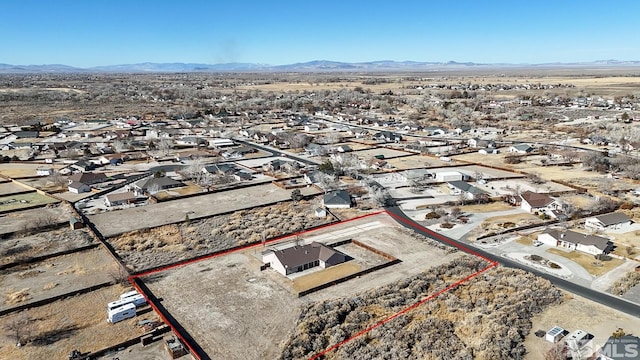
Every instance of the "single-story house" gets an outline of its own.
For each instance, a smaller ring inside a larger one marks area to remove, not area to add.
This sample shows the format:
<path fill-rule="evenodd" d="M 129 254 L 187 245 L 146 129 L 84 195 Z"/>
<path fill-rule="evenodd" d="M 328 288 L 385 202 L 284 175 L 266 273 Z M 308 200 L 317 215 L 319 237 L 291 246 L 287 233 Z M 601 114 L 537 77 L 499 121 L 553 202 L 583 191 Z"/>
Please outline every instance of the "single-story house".
<path fill-rule="evenodd" d="M 77 173 L 72 175 L 68 177 L 69 184 L 76 182 L 83 183 L 89 185 L 91 185 L 103 182 L 107 180 L 107 176 L 103 173 L 83 172 L 81 173 Z"/>
<path fill-rule="evenodd" d="M 583 252 L 594 255 L 607 254 L 613 250 L 613 243 L 608 239 L 603 237 L 587 234 L 580 233 L 569 230 L 562 232 L 558 230 L 548 230 L 538 235 L 537 239 L 544 244 L 561 247 Z"/>
<path fill-rule="evenodd" d="M 127 204 L 131 204 L 140 202 L 146 200 L 146 197 L 141 196 L 137 196 L 135 192 L 129 191 L 125 192 L 110 194 L 106 195 L 105 200 L 105 204 L 109 207 Z"/>
<path fill-rule="evenodd" d="M 596 230 L 613 230 L 622 228 L 628 226 L 633 222 L 624 213 L 618 212 L 614 212 L 587 218 L 585 221 L 585 227 Z"/>
<path fill-rule="evenodd" d="M 551 198 L 549 195 L 541 193 L 537 193 L 529 191 L 526 191 L 520 194 L 521 199 L 521 203 L 520 205 L 522 209 L 528 212 L 541 212 L 545 213 L 548 211 L 557 210 L 560 206 L 555 199 Z"/>
<path fill-rule="evenodd" d="M 84 183 L 79 182 L 75 181 L 73 181 L 68 184 L 68 191 L 72 193 L 78 194 L 88 192 L 91 190 L 90 186 Z"/>
<path fill-rule="evenodd" d="M 515 144 L 509 147 L 509 152 L 513 152 L 521 154 L 525 154 L 529 153 L 533 151 L 533 147 L 528 144 L 522 143 L 520 144 Z"/>
<path fill-rule="evenodd" d="M 323 203 L 326 208 L 349 208 L 352 206 L 352 202 L 350 194 L 344 190 L 334 190 L 324 195 L 323 199 Z"/>
<path fill-rule="evenodd" d="M 144 191 L 154 190 L 157 191 L 180 187 L 185 186 L 182 182 L 172 179 L 168 177 L 151 177 L 149 178 L 143 179 L 136 182 L 132 185 L 137 188 Z"/>
<path fill-rule="evenodd" d="M 479 150 L 478 149 L 478 153 L 483 154 L 497 154 L 499 153 L 499 149 L 495 148 L 483 148 Z"/>
<path fill-rule="evenodd" d="M 332 248 L 317 242 L 313 242 L 306 245 L 289 247 L 284 249 L 269 249 L 263 253 L 263 263 L 270 264 L 270 267 L 285 276 L 294 273 L 299 272 L 319 266 L 323 269 L 346 262 L 348 258 L 346 255 Z"/>
<path fill-rule="evenodd" d="M 446 184 L 451 190 L 451 195 L 457 195 L 464 194 L 465 199 L 472 200 L 479 199 L 480 197 L 488 195 L 486 192 L 464 181 L 450 181 Z"/>
<path fill-rule="evenodd" d="M 81 160 L 69 166 L 73 169 L 84 172 L 93 170 L 96 166 L 94 164 L 88 161 Z"/>

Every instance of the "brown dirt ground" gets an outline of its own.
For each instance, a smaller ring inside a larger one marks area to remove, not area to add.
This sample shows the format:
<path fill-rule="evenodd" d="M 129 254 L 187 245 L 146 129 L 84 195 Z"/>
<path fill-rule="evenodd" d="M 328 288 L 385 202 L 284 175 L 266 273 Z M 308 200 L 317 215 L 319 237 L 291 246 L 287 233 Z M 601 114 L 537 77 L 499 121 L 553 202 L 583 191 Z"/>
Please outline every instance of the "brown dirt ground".
<path fill-rule="evenodd" d="M 0 272 L 0 282 L 4 299 L 0 305 L 0 309 L 8 309 L 16 305 L 51 297 L 113 280 L 112 274 L 117 274 L 118 266 L 112 258 L 106 254 L 105 250 L 98 248 L 85 251 L 52 258 L 36 263 L 11 268 Z"/>
<path fill-rule="evenodd" d="M 338 265 L 319 271 L 314 272 L 304 276 L 298 277 L 293 280 L 293 287 L 296 292 L 300 292 L 332 281 L 355 273 L 361 270 L 361 265 L 355 262 L 349 262 Z"/>
<path fill-rule="evenodd" d="M 577 263 L 587 270 L 591 274 L 595 276 L 600 276 L 606 273 L 622 264 L 624 260 L 613 258 L 607 261 L 599 261 L 595 260 L 594 256 L 577 251 L 567 252 L 559 249 L 551 248 L 546 250 L 547 252 L 567 258 Z M 602 265 L 595 265 L 600 264 Z"/>
<path fill-rule="evenodd" d="M 0 323 L 6 324 L 25 313 L 35 320 L 29 327 L 34 327 L 30 337 L 41 340 L 36 343 L 32 342 L 20 348 L 16 347 L 12 340 L 5 336 L 0 337 L 0 358 L 16 360 L 47 359 L 66 359 L 69 352 L 75 348 L 83 352 L 93 352 L 114 345 L 142 334 L 142 328 L 135 326 L 142 319 L 158 320 L 154 312 L 148 312 L 137 317 L 114 324 L 106 322 L 106 304 L 117 299 L 119 295 L 131 289 L 119 285 L 115 285 L 86 294 L 61 300 L 51 304 L 27 310 L 0 318 Z"/>
<path fill-rule="evenodd" d="M 633 332 L 640 327 L 640 319 L 631 316 L 581 297 L 566 293 L 564 301 L 558 305 L 550 306 L 544 311 L 534 317 L 532 331 L 525 337 L 525 345 L 528 351 L 526 358 L 530 360 L 544 360 L 546 352 L 551 348 L 552 344 L 534 335 L 535 331 L 540 330 L 547 331 L 557 325 L 571 332 L 580 329 L 587 331 L 595 336 L 594 342 L 601 345 L 614 331 L 620 327 Z"/>

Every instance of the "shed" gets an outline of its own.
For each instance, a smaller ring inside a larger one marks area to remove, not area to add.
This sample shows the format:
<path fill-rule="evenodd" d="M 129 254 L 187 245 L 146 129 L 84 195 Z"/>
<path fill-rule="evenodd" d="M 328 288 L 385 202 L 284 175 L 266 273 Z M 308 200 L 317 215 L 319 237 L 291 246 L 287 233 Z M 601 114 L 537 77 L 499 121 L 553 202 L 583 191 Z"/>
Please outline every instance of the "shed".
<path fill-rule="evenodd" d="M 544 339 L 550 342 L 555 343 L 557 342 L 564 337 L 566 333 L 564 329 L 558 326 L 555 326 L 548 331 L 547 332 Z"/>
<path fill-rule="evenodd" d="M 323 218 L 327 216 L 327 212 L 325 208 L 321 207 L 319 207 L 315 209 L 315 216 L 321 218 Z"/>

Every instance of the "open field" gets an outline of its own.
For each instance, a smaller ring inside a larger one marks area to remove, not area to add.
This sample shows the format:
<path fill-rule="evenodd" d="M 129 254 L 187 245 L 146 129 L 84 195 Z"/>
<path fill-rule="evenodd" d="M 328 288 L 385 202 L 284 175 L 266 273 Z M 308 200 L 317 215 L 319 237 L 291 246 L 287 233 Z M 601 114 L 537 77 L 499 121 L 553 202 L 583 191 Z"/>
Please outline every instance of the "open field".
<path fill-rule="evenodd" d="M 414 155 L 412 156 L 403 157 L 399 158 L 385 159 L 387 163 L 398 169 L 412 169 L 429 167 L 436 166 L 443 166 L 448 164 L 436 158 L 420 155 Z"/>
<path fill-rule="evenodd" d="M 65 204 L 51 204 L 45 207 L 34 209 L 18 211 L 5 214 L 0 214 L 0 235 L 12 232 L 28 230 L 33 231 L 38 223 L 46 224 L 44 223 L 57 223 L 69 220 L 72 214 L 72 210 Z"/>
<path fill-rule="evenodd" d="M 3 196 L 8 195 L 13 193 L 25 191 L 30 189 L 28 188 L 12 182 L 2 182 L 4 183 L 0 183 L 0 196 Z"/>
<path fill-rule="evenodd" d="M 500 202 L 492 202 L 494 203 L 484 204 L 465 205 L 459 207 L 462 213 L 486 213 L 498 211 L 512 210 L 514 208 L 506 203 Z"/>
<path fill-rule="evenodd" d="M 640 321 L 636 318 L 584 298 L 565 292 L 564 300 L 560 303 L 548 307 L 541 313 L 532 318 L 533 325 L 532 330 L 525 338 L 525 346 L 527 350 L 527 359 L 534 360 L 544 360 L 546 352 L 552 347 L 552 343 L 535 336 L 535 331 L 540 330 L 548 331 L 554 326 L 559 326 L 571 332 L 580 329 L 588 332 L 594 335 L 593 343 L 597 345 L 602 345 L 614 331 L 621 327 L 626 331 L 637 335 L 636 331 L 640 328 Z"/>
<path fill-rule="evenodd" d="M 239 189 L 235 189 L 188 198 L 175 200 L 161 203 L 109 212 L 88 216 L 103 236 L 109 237 L 126 232 L 159 226 L 184 221 L 187 215 L 191 220 L 239 210 L 276 202 L 287 201 L 291 199 L 291 190 L 285 190 L 271 184 L 265 184 Z M 299 189 L 306 196 L 319 194 L 322 192 L 313 187 Z"/>
<path fill-rule="evenodd" d="M 290 202 L 252 209 L 237 211 L 231 214 L 158 227 L 151 229 L 126 233 L 108 240 L 125 263 L 133 269 L 138 270 L 164 265 L 175 262 L 249 243 L 297 232 L 303 229 L 323 225 L 333 221 L 331 217 L 316 217 L 314 213 L 315 204 L 303 200 L 297 203 Z"/>
<path fill-rule="evenodd" d="M 596 260 L 593 255 L 591 255 L 577 251 L 568 252 L 560 249 L 550 248 L 545 251 L 553 254 L 562 256 L 579 264 L 591 274 L 595 276 L 599 276 L 604 274 L 617 267 L 623 263 L 623 260 L 612 258 L 609 260 L 604 261 Z"/>
<path fill-rule="evenodd" d="M 44 167 L 49 167 L 57 170 L 58 169 L 62 168 L 62 165 L 44 164 L 27 163 L 21 162 L 23 163 L 0 163 L 0 174 L 12 178 L 31 177 L 36 176 L 36 169 Z"/>
<path fill-rule="evenodd" d="M 0 211 L 4 211 L 17 209 L 39 205 L 45 204 L 49 204 L 59 202 L 59 200 L 40 194 L 36 192 L 32 192 L 30 193 L 21 194 L 13 195 L 8 195 L 0 197 Z"/>
<path fill-rule="evenodd" d="M 3 300 L 0 305 L 0 309 L 5 309 L 81 289 L 114 280 L 112 274 L 118 274 L 118 265 L 103 250 L 98 248 L 52 258 L 40 262 L 13 267 L 0 272 L 0 284 L 2 284 Z"/>
<path fill-rule="evenodd" d="M 0 265 L 6 264 L 38 256 L 43 256 L 88 245 L 95 242 L 86 230 L 72 230 L 67 227 L 46 232 L 39 232 L 33 235 L 21 236 L 15 236 L 11 238 L 0 241 Z"/>
<path fill-rule="evenodd" d="M 302 238 L 305 243 L 316 241 L 329 243 L 344 239 L 355 239 L 399 258 L 403 262 L 297 299 L 293 281 L 270 269 L 259 271 L 261 246 L 205 260 L 146 276 L 142 279 L 156 297 L 162 298 L 162 304 L 193 337 L 211 358 L 240 359 L 270 359 L 277 358 L 297 319 L 302 307 L 306 302 L 353 295 L 358 292 L 393 282 L 456 258 L 458 254 L 449 254 L 409 235 L 384 214 L 329 227 L 307 233 Z M 291 237 L 282 241 L 293 241 Z"/>
<path fill-rule="evenodd" d="M 61 300 L 54 303 L 34 308 L 0 318 L 0 323 L 7 324 L 22 318 L 31 319 L 25 329 L 29 334 L 30 342 L 19 348 L 15 346 L 15 341 L 5 336 L 0 337 L 0 358 L 16 360 L 47 359 L 66 359 L 70 351 L 77 349 L 83 352 L 93 352 L 114 345 L 142 334 L 142 328 L 135 326 L 137 322 L 143 319 L 157 320 L 157 315 L 152 312 L 127 320 L 112 325 L 106 321 L 106 304 L 117 299 L 121 294 L 129 289 L 120 285 L 115 285 L 82 295 Z"/>

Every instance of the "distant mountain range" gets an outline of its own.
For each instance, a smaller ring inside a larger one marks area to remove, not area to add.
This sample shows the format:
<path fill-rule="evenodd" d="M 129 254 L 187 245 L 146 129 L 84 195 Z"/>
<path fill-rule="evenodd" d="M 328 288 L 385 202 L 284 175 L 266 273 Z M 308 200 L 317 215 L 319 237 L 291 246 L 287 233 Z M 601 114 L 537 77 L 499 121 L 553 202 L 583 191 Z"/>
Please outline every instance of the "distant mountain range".
<path fill-rule="evenodd" d="M 307 62 L 284 65 L 274 65 L 247 63 L 202 64 L 196 63 L 149 63 L 127 64 L 80 68 L 58 64 L 36 65 L 20 65 L 0 64 L 0 73 L 85 73 L 89 72 L 124 73 L 168 73 L 191 72 L 362 72 L 403 71 L 430 71 L 470 69 L 530 68 L 571 68 L 598 67 L 602 68 L 615 67 L 640 67 L 640 61 L 601 60 L 592 62 L 554 63 L 526 64 L 457 62 L 453 61 L 445 62 L 434 62 L 396 61 L 388 60 L 352 63 L 321 60 Z"/>

